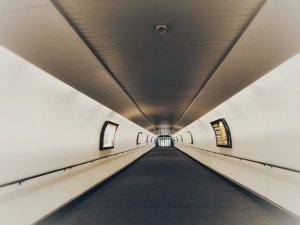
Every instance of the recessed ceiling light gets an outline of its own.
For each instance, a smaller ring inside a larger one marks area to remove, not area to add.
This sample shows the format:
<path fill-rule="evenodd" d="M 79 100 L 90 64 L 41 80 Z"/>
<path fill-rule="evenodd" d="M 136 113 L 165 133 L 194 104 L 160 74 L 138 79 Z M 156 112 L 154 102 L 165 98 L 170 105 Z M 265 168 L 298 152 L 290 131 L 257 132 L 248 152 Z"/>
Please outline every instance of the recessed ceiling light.
<path fill-rule="evenodd" d="M 165 34 L 166 33 L 168 28 L 167 25 L 163 24 L 159 24 L 157 25 L 156 26 L 156 30 L 161 34 Z"/>

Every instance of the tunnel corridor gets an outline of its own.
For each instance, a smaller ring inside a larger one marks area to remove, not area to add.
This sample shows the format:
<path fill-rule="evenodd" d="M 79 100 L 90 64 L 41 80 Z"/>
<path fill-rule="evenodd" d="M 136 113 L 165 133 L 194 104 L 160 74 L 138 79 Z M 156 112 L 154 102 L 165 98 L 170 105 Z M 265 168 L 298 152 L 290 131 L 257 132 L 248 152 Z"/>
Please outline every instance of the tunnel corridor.
<path fill-rule="evenodd" d="M 80 225 L 84 224 L 97 225 L 211 225 L 257 225 L 261 224 L 276 225 L 295 225 L 300 223 L 297 219 L 250 192 L 242 188 L 195 161 L 174 147 L 156 147 L 130 166 L 123 170 L 103 184 L 101 184 L 40 222 L 39 225 Z"/>
<path fill-rule="evenodd" d="M 229 225 L 300 225 L 300 103 L 300 12 L 300 0 L 87 0 L 0 0 L 0 225 Z"/>

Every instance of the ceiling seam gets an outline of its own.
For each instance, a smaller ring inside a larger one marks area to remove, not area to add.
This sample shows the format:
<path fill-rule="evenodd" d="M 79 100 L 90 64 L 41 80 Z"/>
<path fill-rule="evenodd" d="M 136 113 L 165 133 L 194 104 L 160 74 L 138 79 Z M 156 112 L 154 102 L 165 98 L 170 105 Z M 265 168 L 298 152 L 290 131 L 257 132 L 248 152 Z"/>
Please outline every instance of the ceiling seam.
<path fill-rule="evenodd" d="M 49 1 L 53 4 L 53 5 L 55 8 L 66 21 L 87 47 L 93 54 L 98 60 L 102 65 L 104 68 L 117 84 L 123 91 L 136 107 L 139 111 L 144 117 L 151 126 L 153 126 L 157 133 L 158 131 L 151 121 L 145 114 L 137 104 L 136 102 L 131 96 L 121 83 L 116 77 L 113 73 L 108 66 L 96 51 L 89 43 L 84 37 L 83 35 L 75 25 L 70 22 L 70 18 L 68 18 L 60 7 L 52 0 Z"/>
<path fill-rule="evenodd" d="M 217 70 L 222 64 L 226 58 L 243 35 L 261 10 L 266 3 L 268 1 L 266 0 L 257 7 L 257 11 L 253 13 L 253 14 L 246 25 L 245 25 L 244 29 L 241 30 L 237 36 L 232 42 L 228 49 L 221 58 L 220 60 L 213 69 L 210 73 L 207 78 L 198 90 L 197 92 L 190 102 L 187 107 L 174 125 L 172 130 L 169 132 L 172 132 L 176 126 L 182 119 L 193 104 L 200 93 Z"/>

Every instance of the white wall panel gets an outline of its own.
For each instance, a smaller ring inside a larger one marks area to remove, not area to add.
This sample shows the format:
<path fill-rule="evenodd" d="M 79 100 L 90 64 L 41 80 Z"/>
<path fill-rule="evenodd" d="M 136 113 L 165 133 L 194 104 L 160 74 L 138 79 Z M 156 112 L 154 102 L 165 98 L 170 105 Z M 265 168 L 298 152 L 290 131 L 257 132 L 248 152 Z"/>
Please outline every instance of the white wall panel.
<path fill-rule="evenodd" d="M 85 161 L 139 147 L 137 150 L 110 158 L 101 160 L 91 164 L 28 181 L 20 185 L 14 185 L 0 189 L 0 224 L 30 224 L 100 181 L 113 174 L 145 153 L 155 145 L 151 143 L 146 144 L 146 137 L 149 132 L 58 80 L 0 46 L 0 155 L 0 184 L 51 170 L 56 169 Z M 106 119 L 120 124 L 116 134 L 115 149 L 99 151 L 99 139 L 102 126 Z M 136 138 L 139 131 L 143 132 L 142 140 L 140 145 L 136 145 Z"/>
<path fill-rule="evenodd" d="M 292 168 L 300 170 L 300 153 L 299 149 L 300 121 L 300 106 L 299 102 L 300 94 L 300 53 L 293 57 L 230 99 L 187 127 L 180 131 L 173 136 L 179 136 L 180 133 L 184 138 L 184 146 L 179 142 L 176 146 L 213 169 L 231 178 L 288 210 L 296 215 L 300 216 L 300 177 L 299 173 L 289 172 L 235 159 L 227 158 L 210 153 L 204 153 L 199 150 L 186 146 L 189 146 L 246 158 Z M 225 118 L 230 128 L 232 138 L 233 148 L 231 149 L 217 147 L 215 141 L 215 135 L 210 122 L 220 118 Z M 194 138 L 194 145 L 189 145 L 188 140 L 187 131 L 192 131 Z"/>

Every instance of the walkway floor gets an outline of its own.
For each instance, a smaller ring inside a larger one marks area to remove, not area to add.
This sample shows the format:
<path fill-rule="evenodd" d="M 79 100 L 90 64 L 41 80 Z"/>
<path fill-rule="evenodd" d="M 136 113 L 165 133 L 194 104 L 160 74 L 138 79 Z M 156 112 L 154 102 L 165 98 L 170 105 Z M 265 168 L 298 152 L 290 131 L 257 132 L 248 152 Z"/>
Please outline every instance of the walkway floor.
<path fill-rule="evenodd" d="M 212 172 L 174 148 L 155 148 L 129 167 L 104 184 L 100 185 L 81 197 L 45 219 L 39 224 L 72 225 L 170 225 L 295 225 L 300 224 L 298 220 L 251 193 Z"/>

